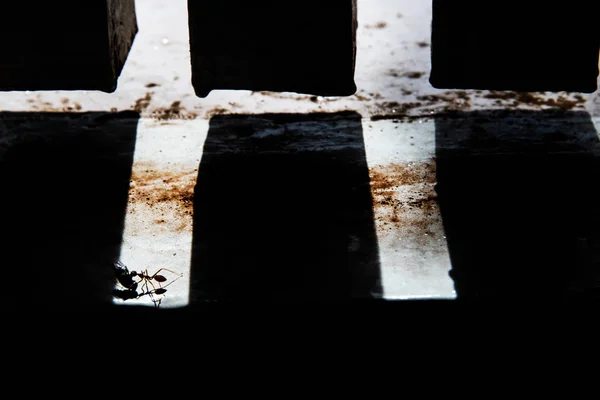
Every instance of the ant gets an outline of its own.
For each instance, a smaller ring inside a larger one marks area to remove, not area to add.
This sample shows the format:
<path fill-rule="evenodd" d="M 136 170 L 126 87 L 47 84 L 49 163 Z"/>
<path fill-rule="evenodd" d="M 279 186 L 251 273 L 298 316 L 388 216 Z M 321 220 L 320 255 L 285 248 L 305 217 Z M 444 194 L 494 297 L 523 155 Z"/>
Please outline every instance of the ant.
<path fill-rule="evenodd" d="M 162 271 L 167 271 L 171 273 L 176 274 L 175 272 L 166 268 L 160 268 L 160 269 L 153 274 L 154 275 L 149 275 L 147 269 L 140 272 L 132 271 L 130 272 L 131 277 L 137 277 L 141 279 L 135 283 L 138 284 L 143 282 L 142 286 L 143 290 L 150 291 L 148 285 L 152 286 L 152 292 L 160 291 L 163 293 L 167 291 L 162 287 L 161 283 L 167 281 L 166 277 L 162 275 L 157 274 Z M 158 288 L 153 284 L 152 280 L 158 282 Z M 175 282 L 173 281 L 168 284 Z M 181 277 L 182 275 L 178 276 Z M 164 290 L 164 292 L 161 291 Z"/>
<path fill-rule="evenodd" d="M 113 271 L 117 280 L 126 290 L 115 289 L 112 295 L 123 300 L 136 299 L 146 295 L 150 297 L 156 307 L 160 307 L 161 299 L 156 300 L 153 295 L 163 295 L 167 290 L 165 287 L 171 284 L 182 276 L 182 273 L 174 280 L 162 287 L 162 283 L 167 281 L 167 277 L 158 273 L 162 271 L 167 271 L 171 273 L 176 274 L 175 272 L 166 268 L 161 268 L 152 275 L 149 274 L 147 269 L 140 272 L 134 271 L 130 271 L 121 261 L 117 261 L 112 264 Z M 137 292 L 138 285 L 143 282 L 140 293 Z M 159 283 L 157 288 L 152 281 Z M 133 278 L 140 278 L 137 281 Z"/>

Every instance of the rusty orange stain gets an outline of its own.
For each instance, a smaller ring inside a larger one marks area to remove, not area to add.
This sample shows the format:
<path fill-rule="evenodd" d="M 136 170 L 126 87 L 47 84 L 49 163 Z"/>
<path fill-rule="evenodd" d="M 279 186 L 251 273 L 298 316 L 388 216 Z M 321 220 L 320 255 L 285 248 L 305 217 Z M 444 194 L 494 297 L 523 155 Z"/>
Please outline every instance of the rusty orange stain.
<path fill-rule="evenodd" d="M 194 203 L 194 190 L 197 178 L 197 170 L 191 170 L 175 165 L 164 166 L 151 162 L 134 163 L 130 184 L 129 199 L 129 214 L 145 214 L 154 224 L 173 231 L 178 231 L 191 229 L 191 225 Z"/>
<path fill-rule="evenodd" d="M 436 176 L 436 164 L 434 160 L 429 160 L 424 162 L 398 163 L 376 166 L 370 168 L 371 191 L 373 200 L 375 221 L 379 230 L 386 231 L 393 231 L 400 236 L 408 234 L 414 235 L 432 235 L 439 230 L 439 211 L 437 197 L 435 190 Z"/>

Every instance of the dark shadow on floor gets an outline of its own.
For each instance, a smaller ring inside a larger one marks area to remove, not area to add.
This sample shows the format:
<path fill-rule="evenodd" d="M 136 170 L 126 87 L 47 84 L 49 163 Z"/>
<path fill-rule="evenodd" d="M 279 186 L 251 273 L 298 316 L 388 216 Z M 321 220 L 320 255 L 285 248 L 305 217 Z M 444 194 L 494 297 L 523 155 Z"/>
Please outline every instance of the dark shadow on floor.
<path fill-rule="evenodd" d="M 2 309 L 39 308 L 58 311 L 73 309 L 85 309 L 112 304 L 112 291 L 114 283 L 110 262 L 119 257 L 139 115 L 133 112 L 113 113 L 24 113 L 2 112 L 0 116 L 0 181 L 3 189 L 0 198 L 0 230 L 3 238 L 0 247 L 0 263 L 5 281 L 2 292 Z"/>
<path fill-rule="evenodd" d="M 373 298 L 381 295 L 378 247 L 375 231 L 369 178 L 360 115 L 352 112 L 329 114 L 234 115 L 216 116 L 211 120 L 195 190 L 193 250 L 191 272 L 191 307 L 209 301 L 241 303 L 334 303 Z"/>
<path fill-rule="evenodd" d="M 530 111 L 482 111 L 440 115 L 436 120 L 437 191 L 451 258 L 453 277 L 458 298 L 507 302 L 563 300 L 597 298 L 600 287 L 600 204 L 599 199 L 600 177 L 598 150 L 598 134 L 587 112 Z"/>

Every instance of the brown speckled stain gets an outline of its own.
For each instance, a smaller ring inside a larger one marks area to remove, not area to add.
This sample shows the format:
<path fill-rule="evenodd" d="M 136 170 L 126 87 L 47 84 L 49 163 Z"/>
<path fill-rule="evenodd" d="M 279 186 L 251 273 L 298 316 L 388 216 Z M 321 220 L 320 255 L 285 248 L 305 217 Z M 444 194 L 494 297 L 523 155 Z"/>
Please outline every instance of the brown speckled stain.
<path fill-rule="evenodd" d="M 433 223 L 431 218 L 437 216 L 437 196 L 434 189 L 436 181 L 436 165 L 434 159 L 424 162 L 415 162 L 403 164 L 389 164 L 370 168 L 371 189 L 376 217 L 376 222 L 380 227 L 394 228 L 409 228 L 430 232 L 429 226 Z"/>
<path fill-rule="evenodd" d="M 132 107 L 133 110 L 139 113 L 141 113 L 145 111 L 149 106 L 152 100 L 152 94 L 151 92 L 147 92 L 143 98 L 140 98 L 135 101 L 135 103 Z"/>
<path fill-rule="evenodd" d="M 29 106 L 32 111 L 41 112 L 58 112 L 62 113 L 67 112 L 79 112 L 84 108 L 77 102 L 73 102 L 68 98 L 62 98 L 60 101 L 60 105 L 55 105 L 51 102 L 42 100 L 41 95 L 38 95 L 34 98 L 30 98 L 25 101 L 29 104 Z"/>
<path fill-rule="evenodd" d="M 204 118 L 209 119 L 217 115 L 229 114 L 230 110 L 226 108 L 217 106 L 212 108 L 205 113 Z"/>
<path fill-rule="evenodd" d="M 568 93 L 562 94 L 552 98 L 541 92 L 515 92 L 511 91 L 503 92 L 498 91 L 464 90 L 449 90 L 434 94 L 428 94 L 416 96 L 417 101 L 403 102 L 391 101 L 377 102 L 373 103 L 371 120 L 397 119 L 406 122 L 411 122 L 425 118 L 434 118 L 439 115 L 460 111 L 468 111 L 473 110 L 473 103 L 474 99 L 493 101 L 494 106 L 512 110 L 546 109 L 552 109 L 563 112 L 585 108 L 586 98 L 580 94 Z M 393 76 L 409 76 L 397 70 L 390 70 L 387 74 Z M 404 95 L 409 95 L 414 92 L 407 90 L 403 90 Z M 420 73 L 415 73 L 415 80 Z"/>
<path fill-rule="evenodd" d="M 194 119 L 198 116 L 196 113 L 188 111 L 185 107 L 181 106 L 181 101 L 174 101 L 169 107 L 156 109 L 151 112 L 151 117 L 158 120 L 162 121 L 177 120 L 185 120 Z"/>
<path fill-rule="evenodd" d="M 410 71 L 412 72 L 407 72 L 404 76 L 411 79 L 419 79 L 425 75 L 427 74 L 425 72 L 417 71 Z"/>
<path fill-rule="evenodd" d="M 388 26 L 387 22 L 383 21 L 379 21 L 373 24 L 367 24 L 366 23 L 365 28 L 370 29 L 383 29 L 387 27 Z"/>
<path fill-rule="evenodd" d="M 507 107 L 517 107 L 525 105 L 530 106 L 543 106 L 561 109 L 566 111 L 583 107 L 586 100 L 582 95 L 578 94 L 570 96 L 570 98 L 560 94 L 556 99 L 544 97 L 542 93 L 528 92 L 514 92 L 510 91 L 504 92 L 496 91 L 492 91 L 483 95 L 483 98 L 495 100 L 495 104 Z"/>
<path fill-rule="evenodd" d="M 141 114 L 144 114 L 153 119 L 166 123 L 171 120 L 187 120 L 194 119 L 198 116 L 197 113 L 188 110 L 183 106 L 181 104 L 181 100 L 173 101 L 170 106 L 166 107 L 150 108 L 153 98 L 153 92 L 147 92 L 144 97 L 137 99 L 131 109 Z M 159 86 L 157 84 L 148 84 L 147 87 Z"/>
<path fill-rule="evenodd" d="M 190 224 L 193 211 L 194 190 L 197 178 L 197 170 L 190 171 L 178 166 L 171 166 L 167 169 L 150 162 L 145 163 L 136 163 L 131 176 L 129 198 L 129 213 L 144 212 L 150 212 L 154 217 L 154 223 L 161 225 L 166 225 L 166 228 L 176 231 L 191 229 Z"/>

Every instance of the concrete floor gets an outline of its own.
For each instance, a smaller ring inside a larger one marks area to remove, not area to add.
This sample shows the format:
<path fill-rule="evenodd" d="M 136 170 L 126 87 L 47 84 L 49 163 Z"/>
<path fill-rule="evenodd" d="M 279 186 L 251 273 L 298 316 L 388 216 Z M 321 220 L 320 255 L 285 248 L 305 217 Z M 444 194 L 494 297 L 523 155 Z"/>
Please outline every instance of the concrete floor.
<path fill-rule="evenodd" d="M 358 0 L 359 14 L 356 95 L 345 98 L 319 98 L 291 93 L 216 91 L 203 100 L 195 96 L 190 81 L 186 0 L 137 0 L 139 32 L 115 93 L 85 92 L 0 92 L 0 172 L 7 193 L 0 202 L 9 239 L 4 263 L 19 263 L 31 287 L 24 293 L 15 288 L 10 304 L 62 310 L 87 306 L 125 307 L 129 305 L 155 307 L 150 296 L 124 300 L 110 296 L 114 283 L 110 262 L 119 259 L 131 270 L 155 272 L 162 268 L 169 290 L 159 297 L 161 309 L 180 308 L 216 301 L 331 302 L 364 299 L 404 300 L 474 298 L 559 298 L 596 296 L 600 286 L 600 240 L 597 180 L 600 119 L 600 94 L 538 93 L 528 99 L 515 93 L 439 90 L 428 85 L 431 3 L 406 0 Z M 557 113 L 555 99 L 564 107 Z"/>

